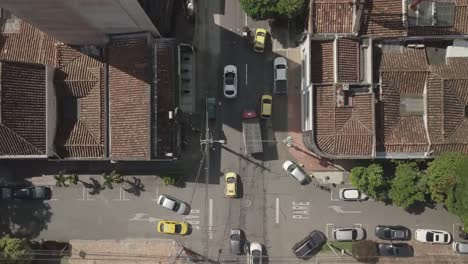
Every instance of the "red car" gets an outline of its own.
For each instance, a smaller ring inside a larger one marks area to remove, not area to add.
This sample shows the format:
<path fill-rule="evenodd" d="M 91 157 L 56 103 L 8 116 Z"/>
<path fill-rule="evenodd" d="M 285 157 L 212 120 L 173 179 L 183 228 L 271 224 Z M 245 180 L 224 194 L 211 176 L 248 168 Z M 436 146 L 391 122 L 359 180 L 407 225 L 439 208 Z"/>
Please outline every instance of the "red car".
<path fill-rule="evenodd" d="M 242 116 L 245 119 L 249 119 L 256 118 L 257 116 L 256 112 L 252 110 L 244 110 Z"/>

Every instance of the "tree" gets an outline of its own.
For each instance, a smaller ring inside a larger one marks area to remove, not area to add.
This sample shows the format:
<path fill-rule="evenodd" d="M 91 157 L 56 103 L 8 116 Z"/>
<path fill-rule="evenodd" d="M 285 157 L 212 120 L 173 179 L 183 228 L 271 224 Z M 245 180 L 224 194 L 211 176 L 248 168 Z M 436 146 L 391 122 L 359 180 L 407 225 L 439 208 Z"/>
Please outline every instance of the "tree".
<path fill-rule="evenodd" d="M 351 170 L 351 181 L 352 185 L 356 187 L 371 197 L 377 200 L 382 200 L 386 198 L 387 183 L 383 176 L 383 169 L 381 165 L 377 164 L 372 164 L 367 167 L 356 167 Z"/>
<path fill-rule="evenodd" d="M 428 172 L 427 179 L 429 190 L 432 198 L 435 202 L 440 203 L 445 202 L 447 195 L 452 189 L 456 182 L 456 170 L 457 164 L 463 156 L 459 153 L 450 152 L 441 155 L 436 158 L 431 162 L 429 164 L 427 172 Z"/>
<path fill-rule="evenodd" d="M 7 264 L 26 264 L 31 262 L 31 257 L 29 254 L 30 248 L 27 240 L 23 239 L 13 238 L 8 235 L 0 238 L 0 250 L 3 254 L 3 258 L 2 263 Z"/>
<path fill-rule="evenodd" d="M 357 260 L 361 262 L 375 262 L 377 259 L 378 254 L 377 251 L 377 246 L 375 242 L 370 240 L 362 240 L 354 243 L 353 242 L 352 249 L 352 256 Z"/>
<path fill-rule="evenodd" d="M 261 20 L 277 18 L 282 17 L 292 18 L 299 15 L 306 10 L 305 6 L 306 2 L 305 0 L 241 0 L 240 4 L 243 10 L 251 17 L 256 20 Z"/>
<path fill-rule="evenodd" d="M 56 180 L 56 186 L 61 187 L 66 187 L 68 186 L 66 182 L 67 180 L 67 179 L 64 174 L 64 171 L 59 171 L 57 175 L 54 175 L 54 179 Z"/>
<path fill-rule="evenodd" d="M 78 174 L 74 173 L 73 174 L 69 174 L 67 177 L 68 183 L 70 184 L 77 185 L 79 181 L 79 179 Z"/>
<path fill-rule="evenodd" d="M 457 177 L 457 182 L 449 193 L 446 202 L 447 209 L 460 217 L 464 224 L 464 229 L 468 231 L 468 195 L 466 195 L 468 192 L 468 156 L 464 156 L 464 157 L 460 159 L 455 169 Z"/>
<path fill-rule="evenodd" d="M 123 176 L 118 173 L 114 170 L 109 174 L 105 174 L 105 173 L 102 175 L 104 179 L 103 186 L 109 188 L 109 189 L 113 189 L 113 184 L 122 184 L 124 181 Z"/>
<path fill-rule="evenodd" d="M 418 202 L 425 202 L 425 189 L 424 182 L 421 180 L 423 176 L 415 162 L 410 162 L 404 163 L 402 162 L 397 164 L 395 175 L 395 178 L 391 182 L 391 187 L 389 192 L 389 196 L 392 200 L 395 205 L 400 206 L 406 209 L 412 205 Z"/>

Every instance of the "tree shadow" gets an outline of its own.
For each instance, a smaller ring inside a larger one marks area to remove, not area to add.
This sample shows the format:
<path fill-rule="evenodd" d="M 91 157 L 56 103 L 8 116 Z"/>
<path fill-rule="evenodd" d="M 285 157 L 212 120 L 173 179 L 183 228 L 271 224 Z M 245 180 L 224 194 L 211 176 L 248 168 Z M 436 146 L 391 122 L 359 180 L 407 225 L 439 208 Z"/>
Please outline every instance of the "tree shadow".
<path fill-rule="evenodd" d="M 132 177 L 133 181 L 125 180 L 125 181 L 129 186 L 130 184 L 129 188 L 123 188 L 124 191 L 134 194 L 136 196 L 140 196 L 142 191 L 143 193 L 145 190 L 144 184 L 141 181 L 141 179 L 137 178 L 134 176 Z"/>
<path fill-rule="evenodd" d="M 405 209 L 405 211 L 411 214 L 419 215 L 425 211 L 426 205 L 427 204 L 423 203 L 417 202 Z"/>
<path fill-rule="evenodd" d="M 90 189 L 89 194 L 92 195 L 97 195 L 103 190 L 103 186 L 95 179 L 90 177 L 91 183 L 84 182 L 82 181 L 83 186 L 88 189 Z"/>

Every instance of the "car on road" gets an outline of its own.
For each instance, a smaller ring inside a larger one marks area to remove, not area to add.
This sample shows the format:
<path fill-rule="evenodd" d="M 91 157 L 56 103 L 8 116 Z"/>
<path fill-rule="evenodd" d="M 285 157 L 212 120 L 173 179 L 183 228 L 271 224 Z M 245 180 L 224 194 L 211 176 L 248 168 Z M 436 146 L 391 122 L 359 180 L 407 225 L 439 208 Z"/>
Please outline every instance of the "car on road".
<path fill-rule="evenodd" d="M 430 243 L 439 244 L 446 244 L 450 243 L 451 239 L 451 234 L 446 231 L 441 230 L 425 229 L 417 229 L 415 232 L 415 237 L 417 241 Z"/>
<path fill-rule="evenodd" d="M 157 230 L 159 233 L 172 234 L 185 235 L 189 232 L 189 227 L 187 223 L 179 221 L 172 221 L 162 220 L 158 222 L 157 226 Z"/>
<path fill-rule="evenodd" d="M 13 195 L 13 190 L 11 188 L 7 187 L 0 187 L 0 200 L 7 200 L 12 199 Z"/>
<path fill-rule="evenodd" d="M 365 231 L 363 228 L 359 227 L 350 227 L 348 228 L 333 228 L 332 231 L 332 235 L 334 240 L 339 241 L 356 241 L 364 239 Z"/>
<path fill-rule="evenodd" d="M 299 242 L 295 244 L 292 248 L 293 251 L 296 256 L 297 257 L 301 259 L 306 259 L 312 256 L 318 252 L 326 242 L 327 240 L 326 236 L 321 232 L 316 230 L 313 230 L 309 235 Z"/>
<path fill-rule="evenodd" d="M 237 184 L 238 178 L 236 173 L 232 172 L 228 172 L 225 176 L 225 195 L 230 198 L 236 198 L 237 196 Z"/>
<path fill-rule="evenodd" d="M 409 240 L 410 238 L 410 233 L 409 229 L 403 226 L 397 225 L 398 226 L 382 225 L 378 225 L 375 229 L 375 235 L 379 238 L 383 240 Z"/>
<path fill-rule="evenodd" d="M 262 245 L 258 242 L 254 242 L 250 243 L 250 253 L 248 257 L 249 261 L 249 264 L 261 264 L 262 262 L 263 257 L 262 254 Z"/>
<path fill-rule="evenodd" d="M 265 47 L 266 40 L 267 36 L 267 32 L 266 30 L 262 28 L 258 28 L 255 32 L 254 47 L 254 51 L 256 52 L 260 52 L 260 53 L 264 51 Z"/>
<path fill-rule="evenodd" d="M 241 255 L 243 252 L 244 248 L 244 244 L 245 242 L 243 238 L 243 234 L 241 230 L 239 229 L 231 229 L 230 234 L 230 244 L 231 252 L 232 254 Z"/>
<path fill-rule="evenodd" d="M 468 254 L 468 242 L 453 242 L 452 244 L 452 248 L 455 253 L 464 254 Z"/>
<path fill-rule="evenodd" d="M 339 197 L 341 200 L 348 201 L 360 201 L 367 200 L 368 198 L 368 196 L 356 188 L 340 188 L 339 193 Z"/>
<path fill-rule="evenodd" d="M 159 195 L 157 202 L 159 205 L 165 208 L 175 212 L 179 214 L 187 214 L 189 209 L 189 205 L 186 203 L 168 195 L 162 194 L 163 195 Z"/>
<path fill-rule="evenodd" d="M 274 92 L 277 93 L 287 93 L 287 60 L 283 57 L 276 57 L 274 60 L 273 74 L 274 78 Z"/>
<path fill-rule="evenodd" d="M 403 243 L 379 243 L 378 246 L 378 252 L 380 256 L 397 257 L 410 257 L 414 256 L 414 252 L 413 248 L 409 244 Z"/>
<path fill-rule="evenodd" d="M 310 178 L 302 169 L 293 162 L 289 160 L 286 160 L 283 164 L 282 166 L 285 171 L 291 176 L 295 179 L 301 184 L 306 184 L 310 182 Z"/>
<path fill-rule="evenodd" d="M 52 196 L 52 191 L 49 187 L 41 186 L 28 186 L 24 187 L 13 189 L 13 195 L 12 195 L 14 199 L 27 200 L 50 200 Z"/>
<path fill-rule="evenodd" d="M 272 113 L 272 96 L 270 95 L 266 95 L 266 94 L 261 96 L 261 106 L 260 117 L 263 119 L 268 119 L 271 117 Z"/>
<path fill-rule="evenodd" d="M 227 65 L 224 67 L 223 84 L 223 89 L 224 97 L 227 98 L 233 98 L 237 97 L 237 70 L 236 66 L 232 65 Z"/>

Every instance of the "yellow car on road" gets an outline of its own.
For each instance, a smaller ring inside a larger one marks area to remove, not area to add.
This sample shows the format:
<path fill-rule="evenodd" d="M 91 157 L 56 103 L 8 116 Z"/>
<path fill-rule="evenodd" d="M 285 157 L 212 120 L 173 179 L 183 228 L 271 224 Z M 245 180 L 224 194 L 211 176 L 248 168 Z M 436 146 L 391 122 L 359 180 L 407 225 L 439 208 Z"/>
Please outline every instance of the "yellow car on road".
<path fill-rule="evenodd" d="M 230 198 L 236 198 L 237 196 L 237 174 L 233 172 L 228 172 L 225 176 L 225 195 Z"/>
<path fill-rule="evenodd" d="M 162 220 L 158 222 L 157 226 L 157 230 L 159 233 L 172 234 L 185 235 L 188 233 L 189 227 L 187 223 L 183 222 L 175 221 L 170 221 Z"/>
<path fill-rule="evenodd" d="M 266 30 L 262 28 L 258 28 L 257 30 L 256 28 L 254 43 L 254 51 L 257 52 L 263 52 L 265 48 L 265 44 L 267 35 L 267 31 Z"/>
<path fill-rule="evenodd" d="M 272 113 L 272 96 L 270 95 L 262 95 L 261 100 L 261 108 L 260 117 L 264 119 L 268 119 L 271 117 Z"/>

